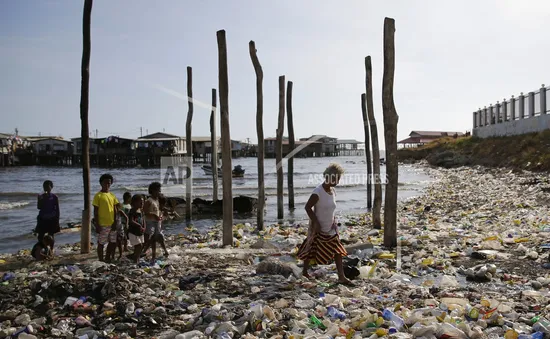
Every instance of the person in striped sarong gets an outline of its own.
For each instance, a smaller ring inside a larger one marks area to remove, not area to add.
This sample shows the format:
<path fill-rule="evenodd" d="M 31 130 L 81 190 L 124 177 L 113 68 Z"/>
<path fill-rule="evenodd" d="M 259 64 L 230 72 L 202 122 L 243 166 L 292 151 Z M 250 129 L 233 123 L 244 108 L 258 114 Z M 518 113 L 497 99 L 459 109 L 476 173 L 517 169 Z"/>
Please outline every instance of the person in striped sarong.
<path fill-rule="evenodd" d="M 338 183 L 345 170 L 338 164 L 331 163 L 323 173 L 324 181 L 315 188 L 306 204 L 305 209 L 310 219 L 310 222 L 307 237 L 300 247 L 297 254 L 298 258 L 304 261 L 303 270 L 303 276 L 309 279 L 311 278 L 308 272 L 309 267 L 312 260 L 321 265 L 329 265 L 334 259 L 338 272 L 339 282 L 345 284 L 354 285 L 344 274 L 342 260 L 343 256 L 347 256 L 347 252 L 340 241 L 335 220 L 335 216 L 336 202 L 335 198 L 336 194 L 334 188 Z"/>

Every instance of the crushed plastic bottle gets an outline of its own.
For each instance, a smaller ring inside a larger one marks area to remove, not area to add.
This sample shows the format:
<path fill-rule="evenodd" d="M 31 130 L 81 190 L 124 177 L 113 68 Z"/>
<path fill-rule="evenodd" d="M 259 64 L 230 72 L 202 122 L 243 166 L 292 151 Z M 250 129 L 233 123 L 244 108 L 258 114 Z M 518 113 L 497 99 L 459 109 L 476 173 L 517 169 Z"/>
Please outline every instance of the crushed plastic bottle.
<path fill-rule="evenodd" d="M 135 307 L 134 303 L 128 303 L 126 307 L 126 314 L 129 315 L 133 315 L 135 311 Z"/>
<path fill-rule="evenodd" d="M 403 329 L 404 325 L 404 320 L 400 317 L 388 309 L 384 309 L 382 316 L 384 319 L 390 321 L 394 326 L 396 328 L 399 330 Z"/>
<path fill-rule="evenodd" d="M 538 320 L 533 326 L 533 330 L 537 332 L 541 332 L 545 334 L 550 334 L 550 321 L 549 321 L 545 318 L 542 317 L 538 319 Z"/>
<path fill-rule="evenodd" d="M 315 315 L 311 315 L 309 319 L 310 319 L 310 324 L 311 322 L 312 326 L 317 327 L 325 331 L 326 327 Z"/>
<path fill-rule="evenodd" d="M 335 319 L 343 320 L 347 318 L 346 317 L 345 313 L 340 311 L 334 307 L 333 306 L 329 306 L 327 309 L 327 315 L 332 318 Z"/>
<path fill-rule="evenodd" d="M 72 307 L 78 300 L 77 298 L 73 297 L 67 297 L 67 299 L 65 301 L 64 306 L 68 306 Z"/>
<path fill-rule="evenodd" d="M 536 332 L 534 333 L 529 335 L 527 334 L 520 334 L 518 337 L 518 339 L 543 339 L 544 337 L 544 333 L 540 332 Z"/>
<path fill-rule="evenodd" d="M 203 333 L 197 330 L 193 330 L 193 331 L 183 333 L 175 336 L 175 339 L 190 339 L 199 338 L 203 336 Z"/>

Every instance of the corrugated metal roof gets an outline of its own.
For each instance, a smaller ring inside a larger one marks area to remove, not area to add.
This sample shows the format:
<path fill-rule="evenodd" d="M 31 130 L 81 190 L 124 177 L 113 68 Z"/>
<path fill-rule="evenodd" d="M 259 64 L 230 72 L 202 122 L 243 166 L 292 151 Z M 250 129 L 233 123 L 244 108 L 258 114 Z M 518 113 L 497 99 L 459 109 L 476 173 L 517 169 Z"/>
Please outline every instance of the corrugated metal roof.
<path fill-rule="evenodd" d="M 358 141 L 354 139 L 338 139 L 337 142 L 339 144 L 359 144 L 364 143 L 359 141 Z"/>
<path fill-rule="evenodd" d="M 72 143 L 74 141 L 67 140 L 56 138 L 43 138 L 45 139 L 35 140 L 33 141 L 35 142 L 39 142 L 52 140 L 64 142 L 68 143 Z"/>
<path fill-rule="evenodd" d="M 139 138 L 137 139 L 157 139 L 155 140 L 162 139 L 169 139 L 182 138 L 182 137 L 175 135 L 170 134 L 168 133 L 160 132 L 156 132 Z"/>
<path fill-rule="evenodd" d="M 461 136 L 465 134 L 462 132 L 455 132 L 437 131 L 413 131 L 408 135 L 417 134 L 421 136 L 435 136 L 439 137 L 444 136 L 452 136 L 456 134 L 459 136 Z"/>

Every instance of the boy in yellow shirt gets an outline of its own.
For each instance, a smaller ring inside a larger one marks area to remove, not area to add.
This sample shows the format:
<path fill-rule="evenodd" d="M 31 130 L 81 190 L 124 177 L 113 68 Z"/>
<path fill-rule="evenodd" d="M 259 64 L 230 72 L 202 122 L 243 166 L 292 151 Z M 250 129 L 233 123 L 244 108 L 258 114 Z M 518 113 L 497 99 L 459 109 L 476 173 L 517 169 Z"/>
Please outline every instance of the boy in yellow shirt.
<path fill-rule="evenodd" d="M 103 174 L 100 178 L 101 190 L 94 197 L 92 204 L 94 207 L 94 221 L 98 239 L 98 245 L 97 252 L 99 261 L 104 261 L 104 247 L 107 243 L 106 262 L 110 262 L 114 256 L 117 240 L 116 223 L 116 219 L 120 203 L 114 194 L 110 192 L 110 188 L 113 182 L 113 177 L 109 174 Z"/>

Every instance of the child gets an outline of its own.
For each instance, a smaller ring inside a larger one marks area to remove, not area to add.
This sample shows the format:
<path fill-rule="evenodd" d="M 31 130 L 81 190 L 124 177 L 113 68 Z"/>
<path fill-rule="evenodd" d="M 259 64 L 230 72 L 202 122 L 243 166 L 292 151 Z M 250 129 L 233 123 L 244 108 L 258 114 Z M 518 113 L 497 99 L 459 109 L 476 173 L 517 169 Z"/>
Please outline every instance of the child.
<path fill-rule="evenodd" d="M 134 254 L 133 258 L 138 265 L 144 241 L 145 225 L 145 219 L 142 213 L 143 203 L 144 205 L 143 199 L 141 195 L 134 195 L 131 199 L 131 209 L 128 215 L 129 222 L 128 233 L 129 240 L 134 249 Z"/>
<path fill-rule="evenodd" d="M 53 237 L 49 235 L 44 235 L 33 247 L 31 251 L 31 255 L 38 261 L 48 260 L 52 259 L 53 254 L 50 247 L 53 247 Z"/>
<path fill-rule="evenodd" d="M 103 174 L 100 178 L 101 190 L 94 197 L 92 204 L 94 207 L 94 217 L 95 229 L 98 235 L 98 245 L 97 252 L 99 261 L 104 261 L 104 246 L 107 245 L 107 249 L 105 257 L 105 262 L 110 262 L 114 256 L 117 240 L 116 223 L 116 219 L 120 205 L 119 202 L 114 194 L 110 192 L 110 188 L 113 182 L 113 177 L 109 174 Z"/>
<path fill-rule="evenodd" d="M 150 246 L 152 249 L 152 262 L 156 261 L 156 244 L 158 236 L 160 233 L 160 223 L 162 219 L 162 214 L 160 208 L 159 199 L 161 192 L 161 184 L 158 182 L 154 182 L 149 185 L 148 191 L 150 196 L 147 200 L 144 205 L 145 218 L 146 222 L 145 241 L 143 252 L 145 253 Z M 164 254 L 167 254 L 166 250 Z"/>
<path fill-rule="evenodd" d="M 336 208 L 336 204 L 334 187 L 337 185 L 344 172 L 343 168 L 337 164 L 330 164 L 323 174 L 325 178 L 324 182 L 319 185 L 315 188 L 306 204 L 305 209 L 310 219 L 310 225 L 307 237 L 300 247 L 297 254 L 298 258 L 304 261 L 303 270 L 303 276 L 309 279 L 308 269 L 311 260 L 315 260 L 317 264 L 328 265 L 334 258 L 336 265 L 340 284 L 354 285 L 345 275 L 343 269 L 342 257 L 348 254 L 339 239 L 334 213 Z"/>
<path fill-rule="evenodd" d="M 163 221 L 165 220 L 169 220 L 178 219 L 182 217 L 175 211 L 175 207 L 176 203 L 174 200 L 170 200 L 170 201 L 163 196 L 159 198 L 159 202 L 165 207 L 161 207 L 163 210 Z"/>
<path fill-rule="evenodd" d="M 38 241 L 41 242 L 46 234 L 51 235 L 50 249 L 53 254 L 54 240 L 54 234 L 60 231 L 59 219 L 60 215 L 59 204 L 57 196 L 51 192 L 53 188 L 53 182 L 47 179 L 43 184 L 44 193 L 38 196 L 37 208 L 39 209 L 39 213 L 37 219 L 36 233 L 38 234 Z"/>
<path fill-rule="evenodd" d="M 121 208 L 115 218 L 116 229 L 115 227 L 116 237 L 116 246 L 119 250 L 119 255 L 118 259 L 119 261 L 123 254 L 123 242 L 127 242 L 126 239 L 126 226 L 128 218 L 125 212 Z M 114 254 L 115 250 L 113 250 L 112 256 L 110 259 L 114 259 Z"/>
<path fill-rule="evenodd" d="M 164 256 L 166 257 L 168 256 L 168 252 L 166 248 L 164 235 L 163 232 L 162 228 L 162 224 L 169 212 L 167 208 L 166 207 L 167 200 L 162 193 L 159 197 L 159 206 L 161 214 L 161 220 L 159 221 L 158 232 L 155 236 L 156 236 L 156 239 L 160 244 L 164 252 Z"/>
<path fill-rule="evenodd" d="M 125 192 L 123 196 L 123 201 L 122 210 L 125 214 L 120 216 L 122 216 L 123 236 L 121 241 L 123 245 L 125 253 L 127 250 L 128 252 L 128 229 L 129 225 L 128 214 L 132 206 L 131 207 L 131 202 L 132 196 L 130 192 Z"/>

